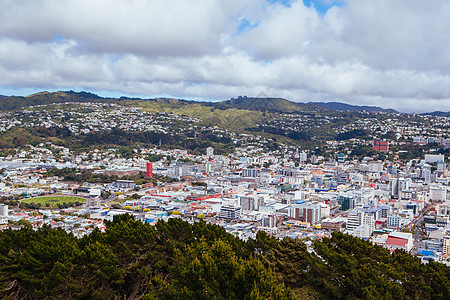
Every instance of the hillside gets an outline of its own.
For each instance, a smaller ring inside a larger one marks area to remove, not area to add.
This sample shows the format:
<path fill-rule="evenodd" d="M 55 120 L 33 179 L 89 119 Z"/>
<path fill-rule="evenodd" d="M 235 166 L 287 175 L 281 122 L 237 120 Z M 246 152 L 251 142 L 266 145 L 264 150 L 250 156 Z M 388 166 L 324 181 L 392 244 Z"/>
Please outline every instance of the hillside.
<path fill-rule="evenodd" d="M 144 110 L 155 113 L 163 112 L 189 116 L 189 117 L 202 119 L 204 125 L 215 125 L 234 130 L 242 130 L 260 123 L 268 117 L 263 115 L 262 112 L 243 109 L 231 108 L 217 109 L 209 103 L 174 99 L 160 98 L 155 99 L 141 100 L 128 100 L 119 102 L 122 105 L 126 105 L 142 107 Z"/>
<path fill-rule="evenodd" d="M 231 108 L 251 110 L 264 111 L 285 113 L 302 112 L 310 112 L 325 111 L 328 109 L 312 104 L 298 103 L 289 101 L 285 99 L 279 98 L 256 98 L 238 97 L 240 98 L 228 100 L 210 104 L 219 109 L 227 109 Z"/>
<path fill-rule="evenodd" d="M 421 113 L 421 115 L 440 116 L 438 117 L 450 117 L 450 112 L 436 111 L 433 112 Z"/>
<path fill-rule="evenodd" d="M 359 106 L 336 102 L 312 102 L 306 103 L 294 102 L 281 98 L 240 97 L 218 102 L 205 102 L 168 98 L 145 99 L 124 97 L 118 98 L 104 98 L 90 92 L 59 91 L 57 92 L 41 92 L 24 97 L 0 95 L 0 99 L 9 101 L 0 101 L 0 111 L 7 111 L 20 109 L 29 106 L 68 102 L 109 102 L 132 105 L 138 104 L 152 112 L 175 112 L 172 110 L 185 111 L 193 111 L 189 107 L 193 106 L 218 109 L 223 110 L 232 109 L 252 111 L 287 113 L 318 112 L 347 111 L 391 112 L 397 112 L 392 109 L 386 109 L 374 106 Z M 442 112 L 428 113 L 438 115 L 443 114 Z"/>
<path fill-rule="evenodd" d="M 358 111 L 379 112 L 384 112 L 397 113 L 397 111 L 393 109 L 385 109 L 380 107 L 374 106 L 364 106 L 352 105 L 344 103 L 338 102 L 309 102 L 308 104 L 316 105 L 325 108 L 332 110 L 341 111 Z"/>
<path fill-rule="evenodd" d="M 64 91 L 60 91 L 56 92 L 42 92 L 23 97 L 16 96 L 6 97 L 0 100 L 0 111 L 6 111 L 17 110 L 26 107 L 38 105 L 46 105 L 55 103 L 74 102 L 111 102 L 111 99 L 107 99 L 91 93 L 85 92 Z"/>
<path fill-rule="evenodd" d="M 146 99 L 122 97 L 117 99 L 113 98 L 103 98 L 97 95 L 86 92 L 60 91 L 58 92 L 42 92 L 24 97 L 7 97 L 0 100 L 0 111 L 10 111 L 19 110 L 25 107 L 40 105 L 45 105 L 68 102 L 91 102 L 114 103 L 122 105 L 141 107 L 147 111 L 155 113 L 159 113 L 163 112 L 181 115 L 185 115 L 203 120 L 205 125 L 218 125 L 233 130 L 242 130 L 248 127 L 252 127 L 263 120 L 262 113 L 240 108 L 235 108 L 230 106 L 222 109 L 217 109 L 212 103 L 192 101 L 170 98 L 164 98 Z"/>

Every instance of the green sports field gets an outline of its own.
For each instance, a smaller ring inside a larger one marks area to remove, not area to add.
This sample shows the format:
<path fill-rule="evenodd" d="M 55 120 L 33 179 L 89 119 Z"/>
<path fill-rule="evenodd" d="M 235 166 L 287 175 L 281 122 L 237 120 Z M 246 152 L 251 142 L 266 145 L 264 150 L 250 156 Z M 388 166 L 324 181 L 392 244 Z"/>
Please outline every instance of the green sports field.
<path fill-rule="evenodd" d="M 87 200 L 81 197 L 69 196 L 42 196 L 40 197 L 36 197 L 22 200 L 21 202 L 27 203 L 31 203 L 33 202 L 36 204 L 41 203 L 42 207 L 45 207 L 46 203 L 49 203 L 51 207 L 55 207 L 59 204 L 74 202 L 78 202 L 83 203 Z"/>

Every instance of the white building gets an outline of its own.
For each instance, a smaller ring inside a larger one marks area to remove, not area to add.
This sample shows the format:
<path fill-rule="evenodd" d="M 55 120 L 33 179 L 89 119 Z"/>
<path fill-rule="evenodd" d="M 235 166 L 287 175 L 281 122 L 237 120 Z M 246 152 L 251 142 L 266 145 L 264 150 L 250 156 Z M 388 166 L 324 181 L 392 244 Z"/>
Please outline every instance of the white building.
<path fill-rule="evenodd" d="M 370 230 L 370 226 L 366 225 L 361 225 L 357 227 L 350 233 L 353 235 L 353 236 L 364 239 L 368 239 L 371 235 L 373 231 Z"/>
<path fill-rule="evenodd" d="M 241 207 L 243 212 L 249 212 L 254 211 L 259 209 L 259 206 L 263 204 L 263 199 L 257 196 L 240 196 L 239 199 L 240 205 Z"/>
<path fill-rule="evenodd" d="M 444 155 L 438 154 L 425 154 L 425 162 L 428 163 L 442 162 L 446 160 L 445 159 Z"/>
<path fill-rule="evenodd" d="M 404 191 L 408 190 L 411 186 L 412 181 L 411 178 L 391 178 L 389 183 L 389 187 L 390 195 L 395 197 L 399 197 L 400 196 L 402 191 Z"/>
<path fill-rule="evenodd" d="M 301 152 L 299 156 L 300 156 L 300 162 L 306 162 L 307 160 L 307 153 L 303 152 Z"/>
<path fill-rule="evenodd" d="M 447 189 L 439 186 L 430 186 L 429 195 L 430 200 L 436 202 L 442 202 L 446 201 L 447 197 Z"/>
<path fill-rule="evenodd" d="M 0 204 L 0 217 L 8 217 L 8 205 L 2 204 Z"/>
<path fill-rule="evenodd" d="M 321 208 L 321 212 L 320 214 L 321 218 L 325 218 L 330 216 L 330 206 L 324 203 L 320 203 Z"/>
<path fill-rule="evenodd" d="M 350 212 L 347 219 L 347 230 L 353 231 L 356 228 L 362 224 L 362 220 L 363 218 L 364 212 L 363 212 L 359 210 L 355 210 L 351 212 Z"/>
<path fill-rule="evenodd" d="M 413 248 L 413 237 L 412 233 L 395 232 L 391 232 L 388 236 L 388 238 L 386 242 L 385 247 L 392 251 L 398 249 L 402 249 L 408 252 Z"/>
<path fill-rule="evenodd" d="M 392 228 L 396 228 L 401 227 L 403 222 L 401 217 L 397 214 L 395 214 L 387 216 L 387 226 Z"/>
<path fill-rule="evenodd" d="M 261 226 L 258 226 L 258 231 L 262 230 L 269 234 L 273 234 L 271 235 L 277 234 L 279 230 L 277 226 L 276 225 L 277 220 L 277 216 L 273 214 L 271 214 L 263 217 L 261 221 Z"/>
<path fill-rule="evenodd" d="M 373 172 L 378 173 L 383 171 L 383 163 L 380 161 L 370 161 L 368 165 L 368 170 L 369 172 Z"/>
<path fill-rule="evenodd" d="M 222 219 L 227 219 L 232 220 L 241 218 L 240 217 L 240 213 L 241 209 L 240 207 L 228 206 L 222 206 L 220 210 L 219 217 Z"/>
<path fill-rule="evenodd" d="M 373 232 L 375 228 L 375 220 L 373 214 L 364 212 L 360 210 L 354 210 L 348 215 L 347 224 L 347 230 L 353 232 L 356 230 L 356 232 L 352 234 L 361 238 L 368 238 Z"/>
<path fill-rule="evenodd" d="M 208 147 L 206 150 L 206 154 L 208 157 L 212 157 L 214 154 L 214 148 L 212 147 Z"/>

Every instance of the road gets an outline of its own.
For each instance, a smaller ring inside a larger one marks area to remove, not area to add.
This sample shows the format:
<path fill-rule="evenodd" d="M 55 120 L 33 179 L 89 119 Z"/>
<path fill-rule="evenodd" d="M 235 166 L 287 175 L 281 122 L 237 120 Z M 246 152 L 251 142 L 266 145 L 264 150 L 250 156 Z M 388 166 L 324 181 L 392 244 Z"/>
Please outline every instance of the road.
<path fill-rule="evenodd" d="M 422 241 L 421 229 L 420 226 L 423 221 L 424 217 L 430 210 L 434 209 L 435 204 L 430 204 L 432 205 L 429 205 L 416 217 L 406 226 L 403 228 L 412 231 L 412 229 L 416 229 L 416 233 L 417 232 L 414 236 L 414 244 L 413 248 L 410 252 L 414 255 L 416 255 L 419 248 L 421 247 Z"/>
<path fill-rule="evenodd" d="M 435 204 L 430 204 L 417 216 L 406 226 L 403 229 L 411 230 L 413 227 L 415 228 L 420 225 L 420 224 L 423 220 L 424 216 L 431 210 L 434 209 Z"/>

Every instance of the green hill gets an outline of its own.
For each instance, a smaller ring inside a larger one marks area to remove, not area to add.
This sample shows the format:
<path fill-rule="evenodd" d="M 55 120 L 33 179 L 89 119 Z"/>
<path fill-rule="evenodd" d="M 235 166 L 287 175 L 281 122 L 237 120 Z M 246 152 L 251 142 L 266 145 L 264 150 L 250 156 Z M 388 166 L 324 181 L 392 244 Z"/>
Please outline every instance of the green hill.
<path fill-rule="evenodd" d="M 217 125 L 232 130 L 242 130 L 249 127 L 253 127 L 260 123 L 266 118 L 262 112 L 247 109 L 230 107 L 221 109 L 218 109 L 210 103 L 202 102 L 190 101 L 168 98 L 156 98 L 158 99 L 138 100 L 121 100 L 120 104 L 125 105 L 141 107 L 147 111 L 155 113 L 163 112 L 189 116 L 189 117 L 201 119 L 205 125 Z"/>
<path fill-rule="evenodd" d="M 122 98 L 103 98 L 97 95 L 87 92 L 61 91 L 56 92 L 42 92 L 23 97 L 19 97 L 15 96 L 0 98 L 0 110 L 4 111 L 21 109 L 23 107 L 38 105 L 45 105 L 57 103 L 72 102 L 112 102 L 131 105 L 138 103 L 142 106 L 151 111 L 158 112 L 173 112 L 173 110 L 184 110 L 189 106 L 199 106 L 224 110 L 231 109 L 237 109 L 251 111 L 276 112 L 286 113 L 301 112 L 309 112 L 330 111 L 326 108 L 312 103 L 298 103 L 279 98 L 253 98 L 241 97 L 220 102 L 204 102 L 192 101 L 170 98 L 145 99 L 121 97 Z"/>
<path fill-rule="evenodd" d="M 163 112 L 181 115 L 185 115 L 203 120 L 205 125 L 216 125 L 233 130 L 242 130 L 249 127 L 254 127 L 264 119 L 261 112 L 255 112 L 255 110 L 265 111 L 262 109 L 257 109 L 258 103 L 247 109 L 243 107 L 234 107 L 230 106 L 217 109 L 213 103 L 192 101 L 170 98 L 143 99 L 122 97 L 117 99 L 115 98 L 103 98 L 97 95 L 86 92 L 61 91 L 57 92 L 41 92 L 25 97 L 10 97 L 0 100 L 0 111 L 12 111 L 35 105 L 47 105 L 59 103 L 70 102 L 116 103 L 121 105 L 141 107 L 147 111 L 155 113 L 159 113 Z M 283 100 L 289 103 L 289 101 Z"/>
<path fill-rule="evenodd" d="M 211 104 L 215 107 L 221 109 L 227 109 L 231 108 L 264 111 L 285 113 L 304 112 L 310 112 L 327 111 L 328 109 L 322 107 L 317 105 L 304 103 L 298 103 L 289 101 L 285 99 L 279 98 L 256 98 L 238 97 L 240 98 L 228 100 Z"/>
<path fill-rule="evenodd" d="M 34 94 L 24 97 L 13 96 L 0 99 L 0 111 L 7 111 L 18 110 L 24 107 L 34 106 L 39 105 L 47 105 L 56 103 L 73 102 L 101 102 L 110 102 L 112 99 L 103 98 L 97 95 L 91 93 L 85 92 L 63 91 L 59 91 L 57 92 L 42 92 Z"/>

